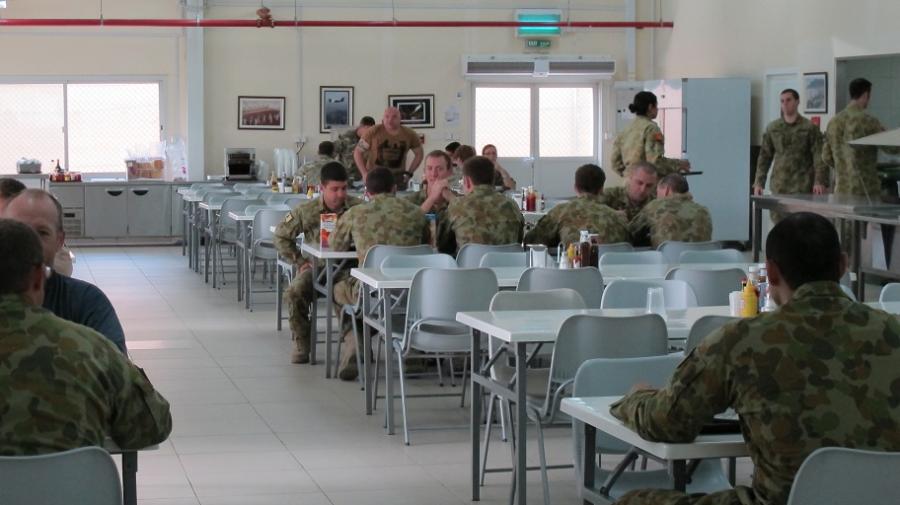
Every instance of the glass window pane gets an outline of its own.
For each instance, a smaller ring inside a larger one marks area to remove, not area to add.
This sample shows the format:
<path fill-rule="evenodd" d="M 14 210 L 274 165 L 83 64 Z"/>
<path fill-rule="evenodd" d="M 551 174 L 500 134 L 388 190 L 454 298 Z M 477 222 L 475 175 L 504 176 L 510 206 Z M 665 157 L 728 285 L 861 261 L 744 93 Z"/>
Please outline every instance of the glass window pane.
<path fill-rule="evenodd" d="M 592 157 L 594 153 L 594 97 L 593 88 L 587 87 L 577 88 L 540 88 L 539 93 L 539 153 L 541 157 Z"/>
<path fill-rule="evenodd" d="M 38 159 L 42 164 L 42 171 L 47 174 L 55 165 L 51 160 L 64 158 L 63 107 L 63 88 L 61 84 L 0 84 L 0 115 L 3 119 L 0 123 L 0 174 L 16 174 L 16 161 L 21 158 Z"/>
<path fill-rule="evenodd" d="M 497 145 L 499 157 L 529 157 L 531 153 L 531 90 L 527 88 L 508 88 L 478 87 L 475 92 L 475 147 L 478 151 L 486 144 Z"/>
<path fill-rule="evenodd" d="M 160 142 L 159 83 L 88 83 L 68 85 L 68 109 L 69 157 L 71 169 L 84 172 L 124 172 L 127 150 L 146 150 Z"/>

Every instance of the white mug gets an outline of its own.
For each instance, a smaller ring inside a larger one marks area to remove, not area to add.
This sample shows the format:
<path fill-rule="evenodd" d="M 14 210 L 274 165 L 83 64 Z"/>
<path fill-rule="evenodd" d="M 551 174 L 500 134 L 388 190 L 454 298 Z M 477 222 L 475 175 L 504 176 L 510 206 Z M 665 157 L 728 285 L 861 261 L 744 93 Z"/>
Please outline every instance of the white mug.
<path fill-rule="evenodd" d="M 666 314 L 664 295 L 664 289 L 661 287 L 651 287 L 647 289 L 647 303 L 646 312 L 649 314 L 657 314 L 665 318 Z"/>

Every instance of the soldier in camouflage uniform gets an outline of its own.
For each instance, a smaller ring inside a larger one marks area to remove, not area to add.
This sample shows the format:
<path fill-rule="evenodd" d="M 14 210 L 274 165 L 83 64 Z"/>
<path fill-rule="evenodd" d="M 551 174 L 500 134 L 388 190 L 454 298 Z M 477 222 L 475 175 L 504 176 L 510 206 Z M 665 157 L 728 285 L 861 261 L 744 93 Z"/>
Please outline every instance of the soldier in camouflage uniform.
<path fill-rule="evenodd" d="M 525 235 L 524 242 L 528 244 L 544 244 L 551 248 L 560 243 L 570 243 L 579 241 L 581 230 L 587 230 L 591 233 L 599 234 L 600 243 L 629 242 L 630 238 L 627 223 L 621 215 L 603 203 L 600 197 L 605 181 L 603 170 L 598 165 L 588 164 L 577 168 L 575 175 L 575 189 L 577 196 L 574 200 L 556 206 L 538 221 L 537 225 Z"/>
<path fill-rule="evenodd" d="M 312 243 L 319 243 L 320 215 L 326 213 L 342 214 L 351 207 L 362 202 L 358 198 L 347 196 L 348 177 L 344 167 L 337 162 L 333 161 L 321 168 L 322 194 L 320 198 L 302 203 L 293 209 L 276 228 L 273 240 L 276 248 L 281 256 L 295 265 L 297 274 L 285 292 L 285 301 L 289 309 L 289 319 L 294 347 L 291 357 L 291 363 L 309 363 L 311 324 L 309 317 L 310 306 L 316 300 L 312 276 L 311 265 L 307 259 L 303 257 L 297 244 L 298 237 L 302 234 L 303 240 Z M 324 262 L 320 262 L 320 267 L 324 267 Z M 341 271 L 338 276 L 347 274 Z"/>
<path fill-rule="evenodd" d="M 46 275 L 41 244 L 37 234 L 27 224 L 0 218 L 0 342 L 0 414 L 0 456 L 16 456 L 58 452 L 86 446 L 103 446 L 108 436 L 122 449 L 139 449 L 164 441 L 171 431 L 172 423 L 168 403 L 153 387 L 140 369 L 133 365 L 115 345 L 94 330 L 57 317 L 41 306 Z"/>
<path fill-rule="evenodd" d="M 335 161 L 334 155 L 335 147 L 333 143 L 329 141 L 322 141 L 318 147 L 318 158 L 303 164 L 299 171 L 301 177 L 304 177 L 309 185 L 318 186 L 320 183 L 320 175 L 322 168 L 327 164 Z"/>
<path fill-rule="evenodd" d="M 636 163 L 642 161 L 650 162 L 656 166 L 660 176 L 690 170 L 690 163 L 686 160 L 669 159 L 664 156 L 664 137 L 658 125 L 653 121 L 657 116 L 657 97 L 649 91 L 642 91 L 635 96 L 634 103 L 629 105 L 629 110 L 636 115 L 631 123 L 617 136 L 613 143 L 612 162 L 614 171 L 621 176 L 625 176 L 626 170 Z"/>
<path fill-rule="evenodd" d="M 503 194 L 496 192 L 493 186 L 494 176 L 494 164 L 486 157 L 476 156 L 467 160 L 463 167 L 465 196 L 452 201 L 447 211 L 447 218 L 439 229 L 438 248 L 442 251 L 458 252 L 459 248 L 468 243 L 498 245 L 522 242 L 523 235 L 524 219 L 517 205 Z"/>
<path fill-rule="evenodd" d="M 449 187 L 450 179 L 453 175 L 452 163 L 450 157 L 443 150 L 436 150 L 429 153 L 425 159 L 425 179 L 420 190 L 405 197 L 409 202 L 419 206 L 422 212 L 426 214 L 435 214 L 435 226 L 432 238 L 436 240 L 437 231 L 442 224 L 446 222 L 449 203 L 460 196 Z M 454 251 L 441 251 L 452 255 Z"/>
<path fill-rule="evenodd" d="M 656 167 L 648 162 L 638 162 L 629 168 L 629 173 L 626 177 L 625 186 L 606 188 L 602 194 L 602 202 L 614 210 L 618 211 L 625 217 L 626 221 L 630 221 L 639 213 L 641 209 L 655 197 L 655 189 L 658 179 Z"/>
<path fill-rule="evenodd" d="M 770 123 L 764 132 L 760 154 L 758 160 L 753 190 L 755 195 L 762 195 L 770 165 L 773 171 L 771 188 L 773 193 L 780 194 L 823 194 L 827 185 L 827 170 L 821 159 L 823 137 L 817 126 L 798 113 L 799 95 L 796 90 L 786 89 L 780 94 L 781 106 L 781 118 Z M 785 215 L 776 211 L 770 211 L 773 223 L 777 223 Z"/>
<path fill-rule="evenodd" d="M 884 131 L 884 128 L 878 120 L 865 112 L 871 96 L 871 82 L 862 78 L 853 80 L 850 84 L 851 100 L 847 107 L 830 121 L 826 131 L 822 157 L 825 164 L 834 168 L 835 172 L 834 194 L 867 196 L 874 201 L 879 201 L 881 190 L 881 183 L 876 170 L 876 164 L 878 148 L 873 146 L 852 146 L 847 142 Z M 881 148 L 892 154 L 900 154 L 900 148 Z"/>
<path fill-rule="evenodd" d="M 375 125 L 375 120 L 370 116 L 364 116 L 357 127 L 346 131 L 339 135 L 334 144 L 334 157 L 343 164 L 348 171 L 348 175 L 351 181 L 360 181 L 362 177 L 354 159 L 353 152 L 357 144 L 368 129 Z"/>
<path fill-rule="evenodd" d="M 666 241 L 703 242 L 711 240 L 712 230 L 711 216 L 707 208 L 694 202 L 689 192 L 689 187 L 685 178 L 677 174 L 670 174 L 662 179 L 657 188 L 657 199 L 648 203 L 628 225 L 635 246 L 651 245 L 654 249 Z"/>
<path fill-rule="evenodd" d="M 337 251 L 347 251 L 355 247 L 360 264 L 363 264 L 366 255 L 370 248 L 376 245 L 412 246 L 428 243 L 430 236 L 425 216 L 417 206 L 403 199 L 395 198 L 396 185 L 392 172 L 386 168 L 376 168 L 369 172 L 366 181 L 366 186 L 371 198 L 369 202 L 352 208 L 342 215 L 332 236 L 331 248 Z M 343 339 L 341 345 L 341 361 L 338 368 L 338 376 L 343 380 L 354 380 L 358 373 L 355 359 L 358 343 L 353 335 L 352 328 L 348 325 L 343 330 Z M 358 283 L 355 279 L 347 277 L 334 285 L 334 300 L 340 306 L 356 303 L 358 294 Z"/>
<path fill-rule="evenodd" d="M 637 390 L 612 406 L 611 413 L 647 440 L 681 443 L 691 442 L 714 415 L 732 407 L 736 412 L 755 468 L 751 487 L 742 486 L 704 496 L 659 490 L 644 490 L 626 494 L 618 503 L 625 505 L 677 505 L 786 504 L 795 474 L 803 461 L 818 447 L 833 446 L 900 452 L 900 403 L 896 386 L 900 383 L 900 323 L 895 316 L 853 301 L 842 292 L 838 282 L 846 266 L 846 256 L 841 254 L 836 230 L 825 218 L 809 213 L 795 213 L 778 223 L 768 236 L 766 247 L 768 281 L 779 310 L 732 323 L 708 335 L 680 364 L 666 387 L 660 390 Z"/>

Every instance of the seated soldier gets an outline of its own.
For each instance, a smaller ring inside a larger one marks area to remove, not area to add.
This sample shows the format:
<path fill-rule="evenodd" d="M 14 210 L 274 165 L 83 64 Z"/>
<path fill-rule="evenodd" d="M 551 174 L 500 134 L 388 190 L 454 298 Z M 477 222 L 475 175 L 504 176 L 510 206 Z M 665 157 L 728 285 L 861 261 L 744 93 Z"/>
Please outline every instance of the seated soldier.
<path fill-rule="evenodd" d="M 88 446 L 103 446 L 108 436 L 122 449 L 139 449 L 164 441 L 173 428 L 168 403 L 153 387 L 141 370 L 134 365 L 107 338 L 91 329 L 60 318 L 41 306 L 49 270 L 38 234 L 26 224 L 8 219 L 0 219 L 0 343 L 0 361 L 3 369 L 0 380 L 0 455 L 11 456 L 53 453 Z"/>
<path fill-rule="evenodd" d="M 419 206 L 424 213 L 437 213 L 440 221 L 450 202 L 458 196 L 449 186 L 449 178 L 453 175 L 450 158 L 444 151 L 436 150 L 429 153 L 425 159 L 425 166 L 424 181 L 420 190 L 405 197 L 409 201 Z"/>
<path fill-rule="evenodd" d="M 711 240 L 712 230 L 711 216 L 707 208 L 693 201 L 686 178 L 677 174 L 669 174 L 659 182 L 656 192 L 657 198 L 646 205 L 629 224 L 629 229 L 636 246 L 650 246 L 656 248 L 665 241 L 702 242 Z"/>
<path fill-rule="evenodd" d="M 332 141 L 324 141 L 319 144 L 317 152 L 318 158 L 307 162 L 302 165 L 299 170 L 299 174 L 306 178 L 308 185 L 318 186 L 320 183 L 320 174 L 322 169 L 325 165 L 336 161 L 334 157 L 335 145 Z"/>
<path fill-rule="evenodd" d="M 688 444 L 715 415 L 730 407 L 735 410 L 755 468 L 751 487 L 741 486 L 704 496 L 668 490 L 642 490 L 625 494 L 617 504 L 664 504 L 786 504 L 797 469 L 814 450 L 829 445 L 871 450 L 900 451 L 900 402 L 897 395 L 900 382 L 900 321 L 893 315 L 850 300 L 837 284 L 848 263 L 841 251 L 836 230 L 826 218 L 810 213 L 795 213 L 778 223 L 768 235 L 765 251 L 769 286 L 778 310 L 733 322 L 707 336 L 680 364 L 666 387 L 657 391 L 640 387 L 612 406 L 611 413 L 647 440 Z"/>
<path fill-rule="evenodd" d="M 620 211 L 628 221 L 632 220 L 644 206 L 648 204 L 654 197 L 654 192 L 658 179 L 656 167 L 648 162 L 639 162 L 630 166 L 627 175 L 624 186 L 606 188 L 603 193 L 604 203 L 615 210 Z"/>
<path fill-rule="evenodd" d="M 0 178 L 0 217 L 2 217 L 5 209 L 12 199 L 27 188 L 24 184 L 16 179 L 10 178 Z M 53 269 L 56 273 L 71 277 L 73 272 L 74 264 L 74 255 L 65 244 L 59 250 L 54 258 Z"/>
<path fill-rule="evenodd" d="M 362 264 L 369 249 L 376 245 L 414 246 L 429 242 L 429 231 L 426 219 L 419 207 L 406 200 L 395 197 L 396 185 L 393 173 L 388 168 L 375 168 L 368 173 L 366 180 L 366 187 L 371 200 L 348 210 L 339 218 L 335 231 L 331 238 L 332 249 L 336 251 L 348 251 L 355 246 L 360 265 Z M 348 324 L 343 330 L 341 349 L 341 361 L 338 367 L 338 376 L 343 380 L 354 380 L 358 373 L 355 359 L 358 343 L 354 337 L 352 328 Z M 335 284 L 334 291 L 334 301 L 340 306 L 356 303 L 358 294 L 358 283 L 356 279 L 348 277 Z"/>
<path fill-rule="evenodd" d="M 295 277 L 284 293 L 289 310 L 289 319 L 294 347 L 291 356 L 291 363 L 309 363 L 311 324 L 309 317 L 311 304 L 315 302 L 315 295 L 310 261 L 303 257 L 297 244 L 298 237 L 302 234 L 304 240 L 314 244 L 319 242 L 320 215 L 330 213 L 341 215 L 352 206 L 362 203 L 360 199 L 347 195 L 348 175 L 344 167 L 338 162 L 332 161 L 321 167 L 320 175 L 321 181 L 319 198 L 302 203 L 294 208 L 277 227 L 274 236 L 274 243 L 280 255 L 287 260 L 292 262 L 297 268 Z M 346 275 L 345 271 L 337 275 Z"/>
<path fill-rule="evenodd" d="M 630 238 L 626 222 L 622 216 L 603 203 L 601 195 L 605 181 L 605 175 L 599 165 L 587 164 L 577 168 L 575 175 L 575 190 L 577 197 L 571 201 L 557 205 L 538 221 L 537 225 L 525 235 L 525 244 L 544 244 L 551 248 L 560 243 L 564 244 L 579 241 L 581 230 L 587 230 L 593 234 L 598 234 L 601 243 L 629 242 Z"/>
<path fill-rule="evenodd" d="M 438 247 L 441 252 L 456 254 L 463 245 L 470 243 L 493 245 L 498 245 L 522 242 L 523 235 L 524 219 L 517 205 L 504 195 L 496 192 L 493 185 L 494 177 L 494 163 L 486 157 L 476 156 L 467 160 L 463 166 L 463 188 L 466 195 L 451 202 L 447 211 L 447 219 L 439 227 Z"/>

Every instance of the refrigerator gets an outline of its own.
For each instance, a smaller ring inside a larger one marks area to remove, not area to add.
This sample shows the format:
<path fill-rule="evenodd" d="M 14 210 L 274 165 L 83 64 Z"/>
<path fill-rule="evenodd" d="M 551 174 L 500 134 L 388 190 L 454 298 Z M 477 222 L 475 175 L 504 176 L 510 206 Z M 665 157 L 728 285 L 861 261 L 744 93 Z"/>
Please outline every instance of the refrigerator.
<path fill-rule="evenodd" d="M 683 78 L 679 79 L 616 83 L 614 87 L 616 98 L 616 123 L 617 133 L 634 118 L 627 107 L 637 92 L 642 90 L 651 91 L 657 96 L 659 113 L 656 119 L 664 135 L 666 157 L 691 160 L 691 172 L 703 172 L 687 178 L 695 201 L 709 208 L 713 223 L 713 240 L 734 241 L 748 241 L 750 237 L 750 113 L 751 97 L 750 80 L 745 78 Z"/>

